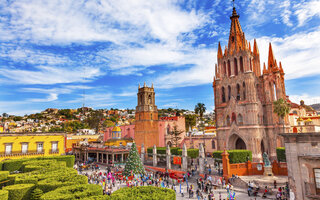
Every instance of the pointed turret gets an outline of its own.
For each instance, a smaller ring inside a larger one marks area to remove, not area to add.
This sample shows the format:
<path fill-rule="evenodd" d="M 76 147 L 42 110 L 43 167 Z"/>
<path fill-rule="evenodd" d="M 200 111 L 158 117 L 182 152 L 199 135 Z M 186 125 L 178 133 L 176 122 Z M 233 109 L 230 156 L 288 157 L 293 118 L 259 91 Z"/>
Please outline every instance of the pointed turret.
<path fill-rule="evenodd" d="M 274 63 L 275 61 L 273 52 L 271 43 L 269 43 L 269 47 L 268 62 L 268 69 L 270 69 L 274 68 Z"/>
<path fill-rule="evenodd" d="M 264 62 L 263 67 L 263 74 L 268 74 L 268 71 Z"/>
<path fill-rule="evenodd" d="M 219 59 L 223 57 L 222 52 L 221 46 L 219 41 L 218 48 L 218 56 L 217 54 L 218 59 Z"/>
<path fill-rule="evenodd" d="M 154 88 L 153 82 L 151 88 Z"/>
<path fill-rule="evenodd" d="M 251 43 L 249 41 L 249 50 L 251 53 Z"/>
<path fill-rule="evenodd" d="M 254 42 L 253 53 L 255 56 L 259 55 L 259 52 L 258 47 L 256 41 L 256 39 L 254 39 Z"/>
<path fill-rule="evenodd" d="M 281 74 L 284 73 L 282 66 L 282 64 L 283 63 L 279 62 L 280 70 Z"/>
<path fill-rule="evenodd" d="M 138 88 L 140 89 L 140 82 Z"/>
<path fill-rule="evenodd" d="M 146 82 L 144 82 L 144 87 L 146 87 Z"/>

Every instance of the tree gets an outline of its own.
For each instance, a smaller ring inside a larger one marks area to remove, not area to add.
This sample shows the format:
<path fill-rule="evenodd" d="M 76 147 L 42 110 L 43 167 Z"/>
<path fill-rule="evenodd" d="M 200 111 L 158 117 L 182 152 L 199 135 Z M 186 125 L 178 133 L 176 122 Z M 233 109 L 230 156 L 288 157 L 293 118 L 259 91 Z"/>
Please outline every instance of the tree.
<path fill-rule="evenodd" d="M 180 130 L 179 131 L 176 125 L 175 127 L 174 125 L 173 130 L 172 130 L 167 133 L 171 136 L 173 145 L 176 147 L 178 147 L 179 143 L 179 141 L 181 138 L 181 136 L 180 135 L 184 132 Z"/>
<path fill-rule="evenodd" d="M 144 166 L 140 158 L 139 154 L 137 150 L 136 145 L 137 144 L 133 143 L 130 150 L 129 155 L 125 164 L 125 168 L 123 172 L 123 175 L 128 177 L 129 176 L 136 174 L 145 174 L 145 171 Z"/>
<path fill-rule="evenodd" d="M 276 113 L 280 118 L 283 124 L 283 134 L 285 131 L 284 124 L 284 120 L 285 116 L 289 114 L 290 110 L 290 105 L 283 99 L 282 98 L 278 99 L 279 100 L 273 102 L 274 108 L 274 113 Z"/>
<path fill-rule="evenodd" d="M 185 115 L 185 121 L 186 131 L 189 131 L 189 128 L 193 128 L 191 127 L 196 125 L 196 115 L 188 114 L 189 115 Z"/>
<path fill-rule="evenodd" d="M 92 111 L 90 115 L 87 119 L 86 121 L 88 125 L 91 129 L 95 129 L 96 133 L 99 133 L 100 125 L 100 121 L 101 121 L 103 117 L 103 113 L 100 111 Z"/>
<path fill-rule="evenodd" d="M 115 123 L 113 121 L 109 120 L 106 120 L 103 122 L 103 126 L 106 127 L 111 127 L 115 126 Z"/>
<path fill-rule="evenodd" d="M 204 118 L 203 117 L 203 114 L 206 110 L 205 104 L 201 103 L 198 103 L 195 107 L 195 113 L 200 115 L 200 119 Z"/>

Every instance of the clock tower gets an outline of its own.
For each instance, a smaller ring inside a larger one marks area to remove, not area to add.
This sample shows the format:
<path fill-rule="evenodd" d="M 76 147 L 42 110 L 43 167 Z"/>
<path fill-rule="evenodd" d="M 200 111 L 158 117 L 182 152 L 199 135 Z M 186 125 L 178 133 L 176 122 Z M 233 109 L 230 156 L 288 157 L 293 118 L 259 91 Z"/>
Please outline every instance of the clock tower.
<path fill-rule="evenodd" d="M 159 129 L 158 112 L 157 107 L 155 104 L 155 94 L 153 86 L 153 83 L 151 87 L 147 87 L 145 83 L 142 89 L 139 84 L 139 87 L 137 96 L 138 101 L 138 105 L 136 106 L 135 123 L 135 141 L 137 146 L 140 147 L 143 143 L 145 148 L 152 147 L 155 145 L 159 147 Z"/>

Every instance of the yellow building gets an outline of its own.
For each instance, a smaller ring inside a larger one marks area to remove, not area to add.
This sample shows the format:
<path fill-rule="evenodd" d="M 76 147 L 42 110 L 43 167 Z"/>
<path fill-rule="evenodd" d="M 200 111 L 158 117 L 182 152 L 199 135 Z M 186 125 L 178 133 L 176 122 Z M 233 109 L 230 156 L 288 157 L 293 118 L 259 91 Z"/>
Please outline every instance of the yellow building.
<path fill-rule="evenodd" d="M 107 140 L 105 143 L 106 146 L 117 146 L 115 147 L 123 146 L 127 146 L 128 143 L 132 143 L 133 141 L 133 139 L 131 138 L 122 138 L 121 135 L 121 128 L 117 126 L 115 126 L 112 130 L 112 138 Z"/>
<path fill-rule="evenodd" d="M 93 142 L 97 142 L 100 136 L 101 135 L 78 135 L 68 134 L 66 140 L 66 152 L 72 151 L 73 147 L 74 147 L 80 143 L 82 141 L 87 141 L 89 143 Z"/>
<path fill-rule="evenodd" d="M 61 133 L 12 133 L 8 134 L 0 134 L 0 161 L 10 159 L 18 159 L 26 157 L 30 158 L 31 157 L 35 157 L 55 155 L 60 155 L 65 154 L 65 134 Z"/>

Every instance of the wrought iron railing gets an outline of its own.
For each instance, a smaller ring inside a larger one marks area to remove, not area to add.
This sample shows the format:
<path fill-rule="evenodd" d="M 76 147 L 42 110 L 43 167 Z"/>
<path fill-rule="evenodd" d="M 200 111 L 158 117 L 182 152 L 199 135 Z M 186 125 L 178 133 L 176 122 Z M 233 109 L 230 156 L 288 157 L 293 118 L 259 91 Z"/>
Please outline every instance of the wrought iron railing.
<path fill-rule="evenodd" d="M 4 152 L 0 152 L 0 157 L 7 157 L 18 156 L 29 155 L 44 154 L 45 150 L 44 149 L 40 150 L 42 151 L 36 150 L 31 151 L 29 150 L 25 152 L 20 151 Z"/>

